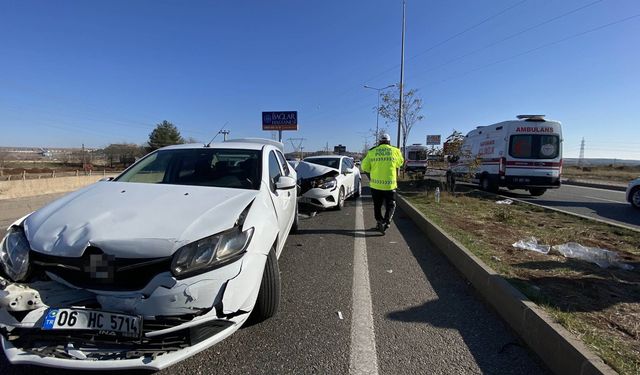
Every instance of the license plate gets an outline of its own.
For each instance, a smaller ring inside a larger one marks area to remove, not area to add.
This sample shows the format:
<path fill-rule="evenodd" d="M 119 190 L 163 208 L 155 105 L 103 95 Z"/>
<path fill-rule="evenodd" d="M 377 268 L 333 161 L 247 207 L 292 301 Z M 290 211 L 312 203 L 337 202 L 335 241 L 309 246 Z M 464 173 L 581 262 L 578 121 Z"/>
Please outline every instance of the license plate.
<path fill-rule="evenodd" d="M 120 314 L 94 310 L 76 309 L 58 309 L 54 308 L 48 310 L 42 325 L 42 329 L 47 330 L 59 330 L 63 329 L 72 330 L 83 330 L 98 331 L 98 333 L 109 335 L 119 335 L 127 337 L 140 337 L 142 320 L 140 316 Z"/>

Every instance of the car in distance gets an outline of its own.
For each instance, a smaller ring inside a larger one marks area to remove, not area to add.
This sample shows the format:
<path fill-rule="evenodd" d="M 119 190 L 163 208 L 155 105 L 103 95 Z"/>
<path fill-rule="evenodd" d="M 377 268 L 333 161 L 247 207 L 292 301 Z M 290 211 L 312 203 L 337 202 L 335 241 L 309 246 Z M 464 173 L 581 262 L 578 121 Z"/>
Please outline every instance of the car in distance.
<path fill-rule="evenodd" d="M 219 342 L 234 332 L 252 315 L 258 322 L 277 313 L 280 291 L 278 260 L 290 230 L 297 226 L 297 202 L 296 173 L 284 160 L 282 143 L 265 140 L 249 139 L 206 145 L 179 145 L 162 148 L 147 155 L 111 181 L 101 181 L 57 200 L 14 223 L 0 245 L 0 327 L 2 345 L 9 362 L 73 369 L 162 369 Z"/>
<path fill-rule="evenodd" d="M 298 175 L 298 183 L 301 189 L 300 194 L 301 194 L 300 201 L 321 208 L 333 208 L 339 210 L 343 208 L 345 200 L 350 197 L 359 197 L 361 193 L 361 177 L 359 169 L 355 165 L 353 159 L 347 156 L 333 155 L 307 157 L 295 167 Z"/>
<path fill-rule="evenodd" d="M 640 209 L 640 177 L 631 181 L 628 185 L 626 192 L 626 197 L 628 202 L 636 209 Z"/>

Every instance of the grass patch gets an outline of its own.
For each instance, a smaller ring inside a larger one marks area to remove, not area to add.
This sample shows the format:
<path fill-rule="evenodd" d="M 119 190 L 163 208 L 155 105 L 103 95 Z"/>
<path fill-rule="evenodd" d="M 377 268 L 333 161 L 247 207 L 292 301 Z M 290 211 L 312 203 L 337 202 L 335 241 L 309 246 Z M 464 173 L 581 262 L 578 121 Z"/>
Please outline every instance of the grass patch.
<path fill-rule="evenodd" d="M 453 194 L 442 191 L 439 205 L 435 201 L 433 191 L 438 183 L 430 181 L 401 181 L 399 190 L 425 215 L 466 247 L 534 302 L 543 308 L 559 323 L 579 338 L 613 368 L 622 374 L 640 374 L 640 235 L 635 232 L 524 204 L 497 205 L 495 196 L 472 190 Z M 634 266 L 634 270 L 629 271 L 616 268 L 603 269 L 594 264 L 578 260 L 565 258 L 558 254 L 545 255 L 511 247 L 514 242 L 533 235 L 542 244 L 554 245 L 571 242 L 617 251 L 624 262 Z"/>

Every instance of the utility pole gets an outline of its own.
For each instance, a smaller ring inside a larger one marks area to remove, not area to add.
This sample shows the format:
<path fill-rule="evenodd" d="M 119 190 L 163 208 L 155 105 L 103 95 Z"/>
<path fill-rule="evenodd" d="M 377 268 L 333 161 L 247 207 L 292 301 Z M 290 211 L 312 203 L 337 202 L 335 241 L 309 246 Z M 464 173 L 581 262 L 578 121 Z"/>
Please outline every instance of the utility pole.
<path fill-rule="evenodd" d="M 229 130 L 221 130 L 220 129 L 219 134 L 223 134 L 223 141 L 226 141 L 227 139 L 227 135 L 231 133 L 230 132 Z"/>
<path fill-rule="evenodd" d="M 85 151 L 84 142 L 82 145 L 82 153 L 81 151 L 82 159 L 81 157 L 82 163 L 82 167 L 84 171 L 85 165 Z"/>
<path fill-rule="evenodd" d="M 401 56 L 400 82 L 399 85 L 399 101 L 398 118 L 397 141 L 397 147 L 400 148 L 401 127 L 402 123 L 403 111 L 403 91 L 404 81 L 403 83 L 404 75 L 404 53 L 405 31 L 405 22 L 406 4 L 405 0 L 403 0 L 403 6 L 402 29 Z"/>
<path fill-rule="evenodd" d="M 289 138 L 288 140 L 291 142 L 292 146 L 294 149 L 294 153 L 299 153 L 300 155 L 300 159 L 302 159 L 303 151 L 302 153 L 303 147 L 303 142 L 307 139 L 305 138 Z M 298 145 L 296 146 L 297 145 L 293 142 L 297 142 Z"/>
<path fill-rule="evenodd" d="M 585 141 L 583 136 L 581 143 L 580 152 L 579 156 L 578 165 L 579 167 L 583 167 L 584 159 L 584 157 Z"/>

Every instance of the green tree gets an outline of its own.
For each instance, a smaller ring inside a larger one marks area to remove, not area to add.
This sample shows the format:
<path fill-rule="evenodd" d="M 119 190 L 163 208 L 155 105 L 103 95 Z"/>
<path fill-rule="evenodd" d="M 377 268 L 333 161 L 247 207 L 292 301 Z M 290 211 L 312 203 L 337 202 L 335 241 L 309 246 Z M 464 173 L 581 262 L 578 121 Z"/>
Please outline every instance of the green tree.
<path fill-rule="evenodd" d="M 407 140 L 413 127 L 417 122 L 421 121 L 424 117 L 421 113 L 423 100 L 417 96 L 418 89 L 413 89 L 404 92 L 403 99 L 403 110 L 401 122 L 402 134 L 401 145 L 404 150 Z M 390 89 L 383 94 L 382 98 L 382 102 L 379 109 L 379 115 L 386 119 L 386 123 L 397 124 L 399 115 L 399 93 L 397 89 Z"/>
<path fill-rule="evenodd" d="M 149 138 L 148 145 L 149 143 L 148 151 L 152 151 L 166 146 L 177 144 L 181 144 L 185 143 L 185 142 L 176 126 L 170 122 L 165 120 L 161 123 L 157 124 L 156 128 L 149 134 Z"/>

